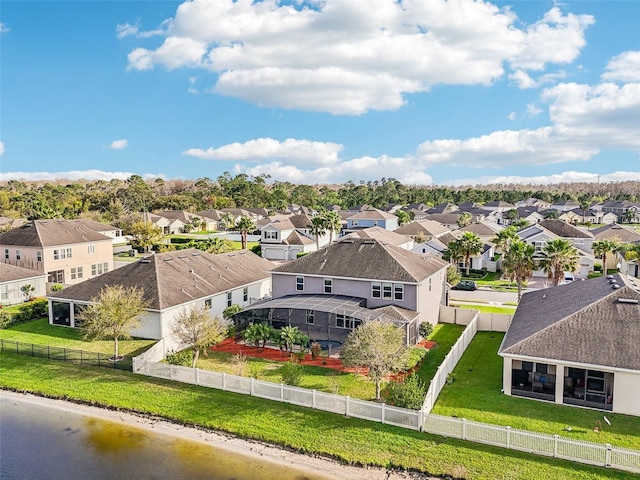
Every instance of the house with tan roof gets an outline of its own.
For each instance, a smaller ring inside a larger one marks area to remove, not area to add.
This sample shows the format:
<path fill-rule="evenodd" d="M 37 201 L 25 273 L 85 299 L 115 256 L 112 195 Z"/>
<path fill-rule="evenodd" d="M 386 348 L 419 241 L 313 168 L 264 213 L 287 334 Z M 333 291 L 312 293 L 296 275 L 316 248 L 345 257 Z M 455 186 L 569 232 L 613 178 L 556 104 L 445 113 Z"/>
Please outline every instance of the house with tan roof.
<path fill-rule="evenodd" d="M 29 284 L 33 289 L 30 293 L 30 297 L 40 297 L 46 295 L 46 287 L 47 275 L 36 271 L 4 263 L 0 263 L 0 305 L 12 305 L 22 303 L 27 299 L 22 291 L 22 287 Z"/>
<path fill-rule="evenodd" d="M 0 234 L 0 252 L 2 252 L 4 263 L 30 269 L 47 275 L 47 282 L 72 285 L 103 274 L 113 269 L 113 246 L 112 239 L 87 227 L 87 224 L 77 220 L 36 220 L 4 233 Z"/>
<path fill-rule="evenodd" d="M 262 257 L 271 260 L 294 260 L 299 254 L 308 253 L 317 250 L 317 244 L 315 236 L 311 232 L 310 228 L 311 222 L 311 218 L 305 214 L 298 215 L 278 215 L 259 221 L 260 238 L 260 242 Z M 322 247 L 329 243 L 329 233 L 319 236 L 319 246 Z"/>
<path fill-rule="evenodd" d="M 354 231 L 342 237 L 343 238 L 351 238 L 374 239 L 385 244 L 394 245 L 409 250 L 413 249 L 414 241 L 411 237 L 387 230 L 381 227 L 372 227 Z"/>
<path fill-rule="evenodd" d="M 393 232 L 411 237 L 415 240 L 421 238 L 427 241 L 445 234 L 451 230 L 435 220 L 416 220 L 418 221 L 413 221 L 401 226 Z"/>
<path fill-rule="evenodd" d="M 366 207 L 359 211 L 359 212 L 347 217 L 347 225 L 345 230 L 345 234 L 357 229 L 376 227 L 380 227 L 392 231 L 398 229 L 398 218 L 397 216 L 372 207 Z"/>
<path fill-rule="evenodd" d="M 139 328 L 130 333 L 137 338 L 160 339 L 171 335 L 171 326 L 176 316 L 187 308 L 207 308 L 212 316 L 218 316 L 221 320 L 224 309 L 234 304 L 246 306 L 271 294 L 271 282 L 270 271 L 273 267 L 272 263 L 247 250 L 214 255 L 194 249 L 187 249 L 143 257 L 139 260 L 98 277 L 49 295 L 49 324 L 77 327 L 76 316 L 83 306 L 90 304 L 99 296 L 103 288 L 110 285 L 120 285 L 126 288 L 135 287 L 144 291 L 143 299 L 149 304 Z"/>
<path fill-rule="evenodd" d="M 640 327 L 640 282 L 624 275 L 617 274 L 524 293 L 499 350 L 499 355 L 503 357 L 503 390 L 505 394 L 553 402 L 557 404 L 585 407 L 631 415 L 640 416 Z"/>
<path fill-rule="evenodd" d="M 234 317 L 238 334 L 244 330 L 249 323 L 266 321 L 277 327 L 289 325 L 296 326 L 313 340 L 342 343 L 351 331 L 363 322 L 375 319 L 392 323 L 403 330 L 408 345 L 416 344 L 419 336 L 417 327 L 424 322 L 437 324 L 439 315 L 439 306 L 447 302 L 446 272 L 448 264 L 440 259 L 430 256 L 419 255 L 399 247 L 371 239 L 353 238 L 344 238 L 330 246 L 277 267 L 272 272 L 273 298 L 252 305 Z"/>

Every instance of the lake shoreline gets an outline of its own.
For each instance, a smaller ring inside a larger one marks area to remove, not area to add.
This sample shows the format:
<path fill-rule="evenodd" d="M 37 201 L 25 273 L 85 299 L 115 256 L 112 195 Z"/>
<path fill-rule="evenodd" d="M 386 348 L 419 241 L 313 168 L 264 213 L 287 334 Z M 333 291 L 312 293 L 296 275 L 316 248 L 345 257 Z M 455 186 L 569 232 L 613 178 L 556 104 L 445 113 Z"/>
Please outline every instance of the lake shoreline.
<path fill-rule="evenodd" d="M 97 418 L 157 433 L 204 444 L 227 451 L 233 454 L 254 458 L 304 471 L 311 474 L 332 479 L 357 480 L 365 478 L 369 480 L 395 480 L 418 479 L 426 480 L 435 478 L 416 472 L 393 471 L 373 467 L 365 468 L 346 465 L 330 458 L 299 453 L 262 442 L 238 438 L 232 435 L 199 427 L 177 423 L 158 417 L 130 412 L 93 406 L 87 404 L 45 397 L 27 393 L 20 393 L 8 390 L 0 390 L 0 396 L 15 402 L 22 402 Z"/>

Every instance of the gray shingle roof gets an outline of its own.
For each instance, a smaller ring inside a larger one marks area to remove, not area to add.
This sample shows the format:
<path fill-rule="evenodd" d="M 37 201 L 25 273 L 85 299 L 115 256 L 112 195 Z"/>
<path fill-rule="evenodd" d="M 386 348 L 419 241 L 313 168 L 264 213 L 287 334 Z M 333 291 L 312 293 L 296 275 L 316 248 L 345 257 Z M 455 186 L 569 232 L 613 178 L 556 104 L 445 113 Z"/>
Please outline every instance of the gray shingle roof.
<path fill-rule="evenodd" d="M 620 302 L 619 298 L 640 302 L 640 285 L 627 277 L 617 274 L 612 279 L 602 277 L 584 281 L 576 281 L 566 285 L 524 293 L 500 350 L 501 354 L 518 355 L 636 370 L 640 369 L 640 304 Z M 616 281 L 620 288 L 614 289 L 611 280 Z"/>
<path fill-rule="evenodd" d="M 355 231 L 345 236 L 344 238 L 351 238 L 374 239 L 384 243 L 399 246 L 405 245 L 412 240 L 405 235 L 400 234 L 380 227 L 370 227 Z"/>
<path fill-rule="evenodd" d="M 98 296 L 105 286 L 118 284 L 127 287 L 142 288 L 150 309 L 161 310 L 198 299 L 214 295 L 268 278 L 273 267 L 272 263 L 246 250 L 214 255 L 194 249 L 187 249 L 148 256 L 136 262 L 67 288 L 50 296 L 51 299 L 63 299 L 87 302 Z"/>
<path fill-rule="evenodd" d="M 2 283 L 19 280 L 43 276 L 47 275 L 36 271 L 21 267 L 12 265 L 10 264 L 0 263 L 0 283 Z"/>
<path fill-rule="evenodd" d="M 0 235 L 0 245 L 10 245 L 30 247 L 44 247 L 102 241 L 112 241 L 110 238 L 89 228 L 81 222 L 76 220 L 35 220 L 19 227 L 4 233 Z"/>
<path fill-rule="evenodd" d="M 600 240 L 604 239 L 611 240 L 615 240 L 626 243 L 640 243 L 640 234 L 630 228 L 614 223 L 613 224 L 607 225 L 591 230 L 591 232 L 594 236 L 596 240 Z"/>
<path fill-rule="evenodd" d="M 415 236 L 422 234 L 428 236 L 434 236 L 443 234 L 449 231 L 449 229 L 437 221 L 425 219 L 408 223 L 393 231 L 400 234 Z"/>
<path fill-rule="evenodd" d="M 396 246 L 382 243 L 376 240 L 354 239 L 349 238 L 275 268 L 273 273 L 289 273 L 335 277 L 359 278 L 413 283 L 422 281 L 448 265 L 437 258 L 420 255 Z"/>
<path fill-rule="evenodd" d="M 538 225 L 542 226 L 548 230 L 563 238 L 593 238 L 593 235 L 570 224 L 561 220 L 555 219 L 547 219 L 539 222 Z"/>
<path fill-rule="evenodd" d="M 379 220 L 392 219 L 397 217 L 394 215 L 375 208 L 369 207 L 368 209 L 360 211 L 360 212 L 349 217 L 349 219 L 361 220 Z"/>

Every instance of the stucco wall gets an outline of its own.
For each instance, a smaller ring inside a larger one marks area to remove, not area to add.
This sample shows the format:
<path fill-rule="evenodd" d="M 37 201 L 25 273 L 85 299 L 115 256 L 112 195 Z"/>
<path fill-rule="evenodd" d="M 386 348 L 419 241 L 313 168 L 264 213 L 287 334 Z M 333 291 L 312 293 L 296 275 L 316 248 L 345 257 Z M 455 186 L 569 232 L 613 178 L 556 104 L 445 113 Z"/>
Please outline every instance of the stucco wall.
<path fill-rule="evenodd" d="M 626 372 L 614 372 L 614 387 L 613 412 L 640 416 L 640 372 L 636 373 Z"/>

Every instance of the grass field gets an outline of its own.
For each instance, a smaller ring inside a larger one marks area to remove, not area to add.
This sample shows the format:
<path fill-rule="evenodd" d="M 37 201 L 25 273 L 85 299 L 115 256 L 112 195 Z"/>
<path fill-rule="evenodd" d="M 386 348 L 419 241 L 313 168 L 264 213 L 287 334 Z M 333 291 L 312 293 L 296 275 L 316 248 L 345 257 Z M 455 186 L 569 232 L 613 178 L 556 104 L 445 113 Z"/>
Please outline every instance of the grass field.
<path fill-rule="evenodd" d="M 515 311 L 515 307 L 506 307 L 490 305 L 466 304 L 459 304 L 451 303 L 450 306 L 465 309 L 477 310 L 482 313 L 507 314 L 512 315 Z"/>

